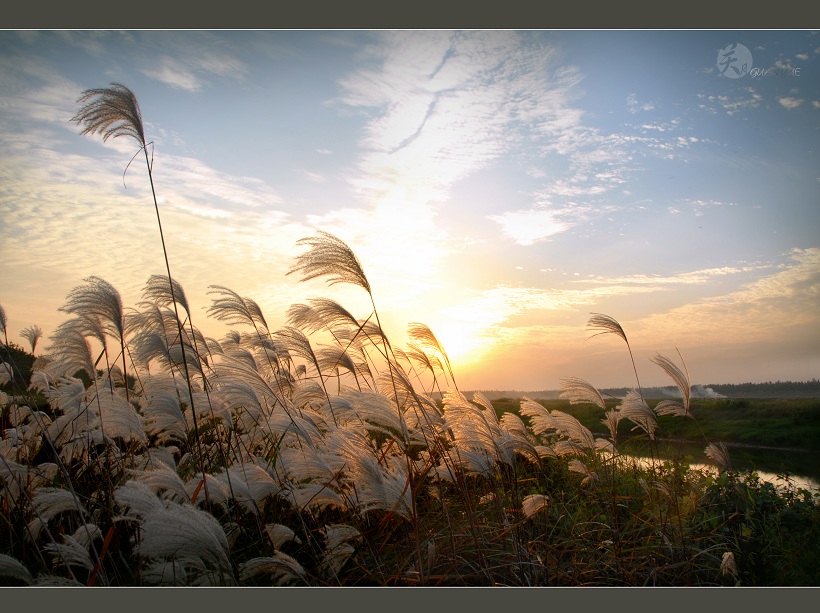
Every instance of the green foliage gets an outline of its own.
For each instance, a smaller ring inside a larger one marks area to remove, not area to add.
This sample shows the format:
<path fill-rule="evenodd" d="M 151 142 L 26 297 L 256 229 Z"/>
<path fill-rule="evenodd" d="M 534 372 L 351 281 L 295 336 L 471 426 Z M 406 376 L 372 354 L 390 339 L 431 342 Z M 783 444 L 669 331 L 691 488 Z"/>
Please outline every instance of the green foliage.
<path fill-rule="evenodd" d="M 707 484 L 701 515 L 703 521 L 714 529 L 734 552 L 740 573 L 741 584 L 751 586 L 817 586 L 820 582 L 820 494 L 788 485 L 785 490 L 776 488 L 773 484 L 761 480 L 757 474 L 723 473 Z"/>
<path fill-rule="evenodd" d="M 13 380 L 0 386 L 0 390 L 8 394 L 20 393 L 27 388 L 31 377 L 32 367 L 36 358 L 33 355 L 14 343 L 10 343 L 7 345 L 0 343 L 0 360 L 5 362 L 11 364 L 15 376 Z"/>

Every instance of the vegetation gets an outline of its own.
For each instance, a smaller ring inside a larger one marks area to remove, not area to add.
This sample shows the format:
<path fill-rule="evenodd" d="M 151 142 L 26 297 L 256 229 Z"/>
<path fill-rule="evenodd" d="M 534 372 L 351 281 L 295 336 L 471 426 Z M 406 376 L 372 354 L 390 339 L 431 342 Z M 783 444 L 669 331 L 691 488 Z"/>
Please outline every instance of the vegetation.
<path fill-rule="evenodd" d="M 672 416 L 659 416 L 659 428 L 664 438 L 689 440 L 699 444 L 705 438 L 714 442 L 738 443 L 743 445 L 812 451 L 820 448 L 820 398 L 774 399 L 698 399 L 691 402 L 690 412 L 695 419 L 689 420 L 676 419 Z M 597 434 L 605 431 L 602 422 L 606 411 L 594 405 L 578 406 L 573 407 L 568 400 L 561 399 L 551 400 L 538 399 L 539 403 L 549 410 L 569 411 L 585 426 Z M 498 414 L 517 410 L 520 398 L 503 398 L 491 401 Z M 622 440 L 632 435 L 631 425 L 624 423 L 619 426 L 619 436 Z M 620 399 L 605 399 L 607 408 L 617 407 Z M 662 400 L 648 398 L 647 405 L 654 409 Z"/>
<path fill-rule="evenodd" d="M 0 399 L 3 438 L 0 442 L 0 583 L 7 585 L 489 585 L 817 585 L 820 508 L 811 492 L 793 487 L 780 490 L 732 470 L 727 448 L 700 435 L 707 454 L 721 469 L 715 474 L 690 469 L 683 455 L 661 461 L 656 445 L 668 419 L 699 424 L 686 368 L 661 355 L 653 360 L 674 382 L 680 398 L 647 405 L 639 383 L 622 398 L 607 402 L 591 384 L 576 378 L 565 379 L 561 395 L 578 408 L 595 407 L 604 427 L 600 435 L 566 411 L 523 398 L 514 411 L 499 412 L 483 394 L 461 394 L 445 350 L 427 325 L 411 323 L 407 347 L 395 347 L 383 330 L 364 267 L 347 244 L 328 232 L 299 241 L 307 249 L 297 257 L 291 273 L 357 287 L 370 296 L 371 311 L 358 317 L 327 297 L 292 306 L 284 315 L 285 325 L 273 328 L 255 300 L 214 285 L 208 315 L 236 327 L 222 339 L 207 338 L 193 324 L 183 289 L 169 275 L 150 277 L 137 307 L 125 309 L 115 287 L 94 276 L 70 292 L 63 310 L 71 317 L 51 336 L 48 352 L 35 360 L 27 388 L 16 384 L 20 368 L 6 338 L 0 380 L 10 386 Z M 133 136 L 146 147 L 135 97 L 116 83 L 111 90 L 91 90 L 80 115 L 89 133 Z M 624 426 L 648 445 L 652 460 L 644 466 L 619 452 Z M 592 331 L 627 336 L 616 320 L 597 313 L 590 321 Z"/>

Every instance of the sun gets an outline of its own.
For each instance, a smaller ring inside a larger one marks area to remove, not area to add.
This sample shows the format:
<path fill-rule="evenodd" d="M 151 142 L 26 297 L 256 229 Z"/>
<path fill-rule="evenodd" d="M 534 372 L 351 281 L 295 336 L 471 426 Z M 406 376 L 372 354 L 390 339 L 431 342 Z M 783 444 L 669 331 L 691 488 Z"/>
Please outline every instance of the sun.
<path fill-rule="evenodd" d="M 435 332 L 436 336 L 444 349 L 453 367 L 462 366 L 479 362 L 485 351 L 487 340 L 480 337 L 480 331 L 472 324 L 450 324 L 439 327 Z"/>

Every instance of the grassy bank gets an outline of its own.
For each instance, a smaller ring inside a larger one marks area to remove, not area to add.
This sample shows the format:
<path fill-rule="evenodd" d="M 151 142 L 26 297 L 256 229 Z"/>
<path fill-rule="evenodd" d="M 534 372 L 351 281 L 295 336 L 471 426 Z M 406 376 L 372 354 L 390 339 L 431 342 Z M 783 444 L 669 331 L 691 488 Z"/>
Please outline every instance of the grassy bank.
<path fill-rule="evenodd" d="M 820 450 L 820 398 L 800 398 L 796 399 L 696 399 L 692 401 L 690 409 L 693 419 L 682 419 L 670 416 L 658 416 L 659 426 L 657 436 L 699 442 L 704 440 L 774 448 L 799 449 L 807 451 Z M 601 433 L 606 430 L 602 422 L 606 410 L 593 405 L 571 405 L 568 400 L 536 400 L 550 410 L 560 410 L 571 414 L 593 432 Z M 516 411 L 521 399 L 506 398 L 492 401 L 498 413 Z M 629 438 L 633 425 L 625 422 L 619 425 L 618 434 L 621 439 Z M 617 407 L 618 399 L 606 399 L 607 409 Z M 653 409 L 661 400 L 648 398 L 647 403 Z"/>

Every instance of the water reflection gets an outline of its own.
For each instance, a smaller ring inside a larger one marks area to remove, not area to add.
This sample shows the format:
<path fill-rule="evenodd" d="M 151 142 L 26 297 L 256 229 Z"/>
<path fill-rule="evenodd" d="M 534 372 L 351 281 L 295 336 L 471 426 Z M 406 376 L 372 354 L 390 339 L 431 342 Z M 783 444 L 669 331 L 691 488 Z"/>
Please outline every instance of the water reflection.
<path fill-rule="evenodd" d="M 734 468 L 740 472 L 755 472 L 762 481 L 771 483 L 780 489 L 784 489 L 788 488 L 789 482 L 794 489 L 804 489 L 813 492 L 820 492 L 820 481 L 809 476 L 788 474 L 788 482 L 784 477 L 783 473 L 774 473 L 751 468 Z M 712 473 L 716 475 L 719 471 L 715 464 L 688 462 L 691 469 Z M 641 467 L 647 467 L 651 465 L 652 460 L 650 457 L 629 455 L 630 459 L 635 460 Z"/>
<path fill-rule="evenodd" d="M 728 446 L 729 455 L 733 470 L 740 472 L 754 472 L 763 480 L 783 489 L 788 485 L 781 476 L 786 475 L 793 486 L 816 492 L 820 491 L 820 465 L 817 454 L 805 451 L 736 446 Z M 694 469 L 716 472 L 717 468 L 704 453 L 705 445 L 667 441 L 660 443 L 652 450 L 660 461 L 682 458 Z M 619 446 L 622 455 L 635 459 L 645 465 L 649 464 L 652 453 L 646 440 L 633 440 Z"/>

